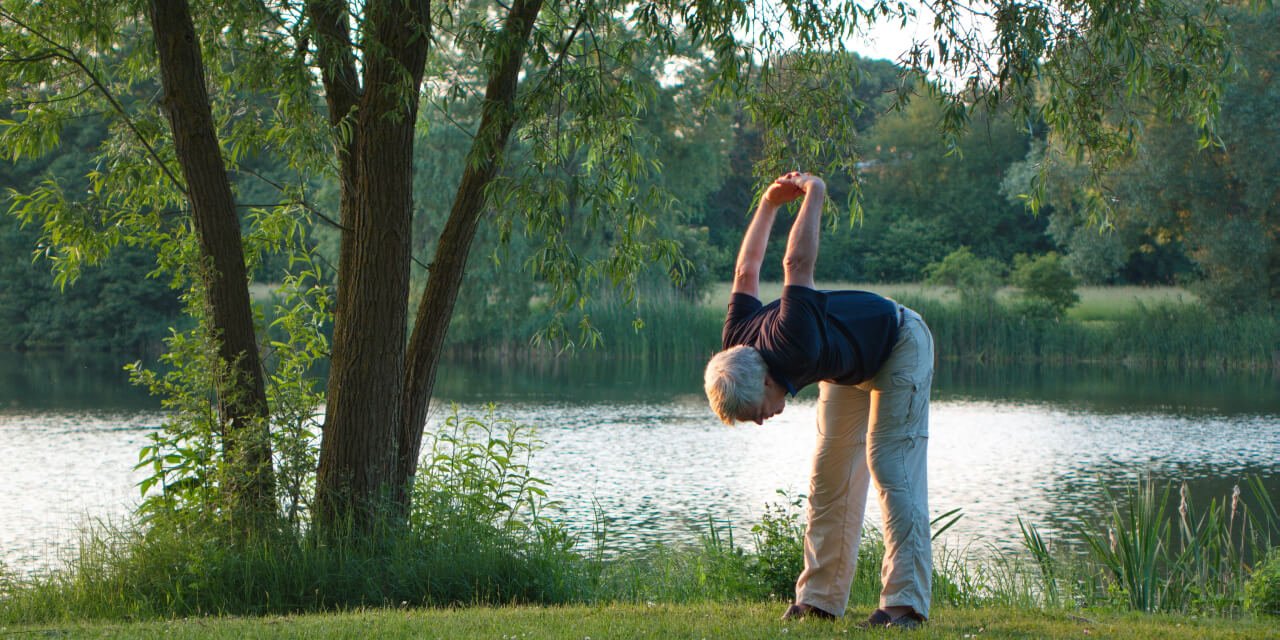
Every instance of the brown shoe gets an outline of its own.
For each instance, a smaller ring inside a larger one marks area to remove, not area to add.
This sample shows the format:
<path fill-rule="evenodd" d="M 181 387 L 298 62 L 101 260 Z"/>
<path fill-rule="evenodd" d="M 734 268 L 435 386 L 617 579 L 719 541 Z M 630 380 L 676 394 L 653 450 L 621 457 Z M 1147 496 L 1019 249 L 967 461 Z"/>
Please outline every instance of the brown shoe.
<path fill-rule="evenodd" d="M 866 620 L 855 625 L 859 629 L 883 628 L 892 621 L 891 616 L 882 609 L 877 608 Z"/>
<path fill-rule="evenodd" d="M 888 628 L 893 628 L 905 630 L 916 629 L 925 623 L 925 619 L 917 613 L 911 612 L 890 621 L 885 625 Z"/>
<path fill-rule="evenodd" d="M 835 620 L 836 616 L 821 609 L 805 604 L 796 603 L 790 606 L 782 616 L 783 621 L 811 618 L 826 620 Z"/>

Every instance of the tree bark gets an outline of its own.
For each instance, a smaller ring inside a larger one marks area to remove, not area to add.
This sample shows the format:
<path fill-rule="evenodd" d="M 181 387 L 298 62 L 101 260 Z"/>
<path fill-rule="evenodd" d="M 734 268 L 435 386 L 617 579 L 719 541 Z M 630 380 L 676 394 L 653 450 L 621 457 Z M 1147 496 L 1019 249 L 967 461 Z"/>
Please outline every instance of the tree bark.
<path fill-rule="evenodd" d="M 404 384 L 394 483 L 396 504 L 402 514 L 407 512 L 421 447 L 424 426 L 441 351 L 485 200 L 485 190 L 495 177 L 516 118 L 515 100 L 520 70 L 533 25 L 542 5 L 542 0 L 516 0 L 506 19 L 489 64 L 489 74 L 480 126 L 467 157 L 466 165 L 449 217 L 438 241 L 426 289 L 420 302 L 408 350 L 408 367 Z"/>
<path fill-rule="evenodd" d="M 275 512 L 268 411 L 262 370 L 256 342 L 238 217 L 211 111 L 200 47 L 186 0 L 151 0 L 149 14 L 158 50 L 165 109 L 172 131 L 177 159 L 183 174 L 193 222 L 205 264 L 200 267 L 207 290 L 208 311 L 226 373 L 216 380 L 224 459 L 229 466 L 225 485 L 232 518 L 247 525 Z"/>
<path fill-rule="evenodd" d="M 376 0 L 366 4 L 363 88 L 356 89 L 351 43 L 346 32 L 346 3 L 321 0 L 307 5 L 323 41 L 318 44 L 331 122 L 350 134 L 345 139 L 339 134 L 342 239 L 327 408 L 317 477 L 316 524 L 325 532 L 368 532 L 384 518 L 395 491 L 395 463 L 401 410 L 398 402 L 403 384 L 411 244 L 413 145 L 419 94 L 429 43 L 429 13 L 426 1 Z"/>

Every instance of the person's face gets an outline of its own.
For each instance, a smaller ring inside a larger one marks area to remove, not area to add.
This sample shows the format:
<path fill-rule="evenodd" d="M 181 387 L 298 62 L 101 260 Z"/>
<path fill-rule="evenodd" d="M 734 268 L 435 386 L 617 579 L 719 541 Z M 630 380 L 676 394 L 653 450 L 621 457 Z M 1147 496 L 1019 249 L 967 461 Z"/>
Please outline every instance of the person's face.
<path fill-rule="evenodd" d="M 761 403 L 753 409 L 748 411 L 746 415 L 741 416 L 740 420 L 753 422 L 759 425 L 768 419 L 782 412 L 786 403 L 786 390 L 766 374 L 764 394 Z"/>

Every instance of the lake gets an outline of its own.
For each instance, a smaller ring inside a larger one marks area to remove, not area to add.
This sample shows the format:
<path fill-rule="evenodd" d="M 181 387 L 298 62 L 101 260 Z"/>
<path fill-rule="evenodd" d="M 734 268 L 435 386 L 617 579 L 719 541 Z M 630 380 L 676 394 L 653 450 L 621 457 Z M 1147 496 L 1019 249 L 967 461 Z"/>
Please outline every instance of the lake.
<path fill-rule="evenodd" d="M 934 515 L 959 507 L 965 515 L 945 539 L 950 549 L 1010 549 L 1020 546 L 1017 517 L 1031 521 L 1052 537 L 1070 537 L 1073 522 L 1097 520 L 1109 507 L 1104 493 L 1130 488 L 1141 475 L 1187 482 L 1198 505 L 1227 495 L 1244 474 L 1260 475 L 1274 500 L 1280 500 L 1280 378 L 1270 372 L 1249 374 L 1159 373 L 1115 367 L 991 367 L 943 365 L 936 374 L 930 442 L 930 500 Z M 455 404 L 462 413 L 481 414 L 493 402 L 498 415 L 535 426 L 544 445 L 531 462 L 534 474 L 551 482 L 550 495 L 563 504 L 559 516 L 585 535 L 599 512 L 606 520 L 609 552 L 623 552 L 653 544 L 694 542 L 713 521 L 746 543 L 767 502 L 779 502 L 778 489 L 804 494 L 814 441 L 814 390 L 809 389 L 766 425 L 722 426 L 710 412 L 701 393 L 701 362 L 629 362 L 593 355 L 561 360 L 512 363 L 455 360 L 442 366 L 429 428 L 435 428 Z M 78 528 L 89 521 L 122 521 L 139 498 L 133 466 L 139 449 L 162 419 L 157 401 L 129 385 L 118 358 L 0 353 L 0 548 L 0 559 L 11 571 L 33 571 L 53 566 L 60 554 L 74 548 Z M 879 515 L 872 499 L 868 523 L 878 523 Z"/>

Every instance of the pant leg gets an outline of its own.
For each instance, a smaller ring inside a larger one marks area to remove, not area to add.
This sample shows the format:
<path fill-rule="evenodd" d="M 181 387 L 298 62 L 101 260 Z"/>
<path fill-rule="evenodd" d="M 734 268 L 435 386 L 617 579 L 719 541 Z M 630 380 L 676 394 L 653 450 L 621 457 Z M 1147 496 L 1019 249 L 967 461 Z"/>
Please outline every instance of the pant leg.
<path fill-rule="evenodd" d="M 796 582 L 796 602 L 813 606 L 838 616 L 845 613 L 856 565 L 870 477 L 867 466 L 866 450 L 868 417 L 871 404 L 871 392 L 862 389 L 822 382 L 820 388 L 817 416 L 817 443 L 811 476 L 804 547 L 804 569 Z"/>
<path fill-rule="evenodd" d="M 885 559 L 882 568 L 882 589 L 880 607 L 909 606 L 926 618 L 930 615 L 932 564 L 927 482 L 927 459 L 929 396 L 933 375 L 934 352 L 932 335 L 919 315 L 906 309 L 903 327 L 890 358 L 873 379 L 863 384 L 871 388 L 871 407 L 868 429 L 868 465 L 877 489 L 884 520 Z"/>

